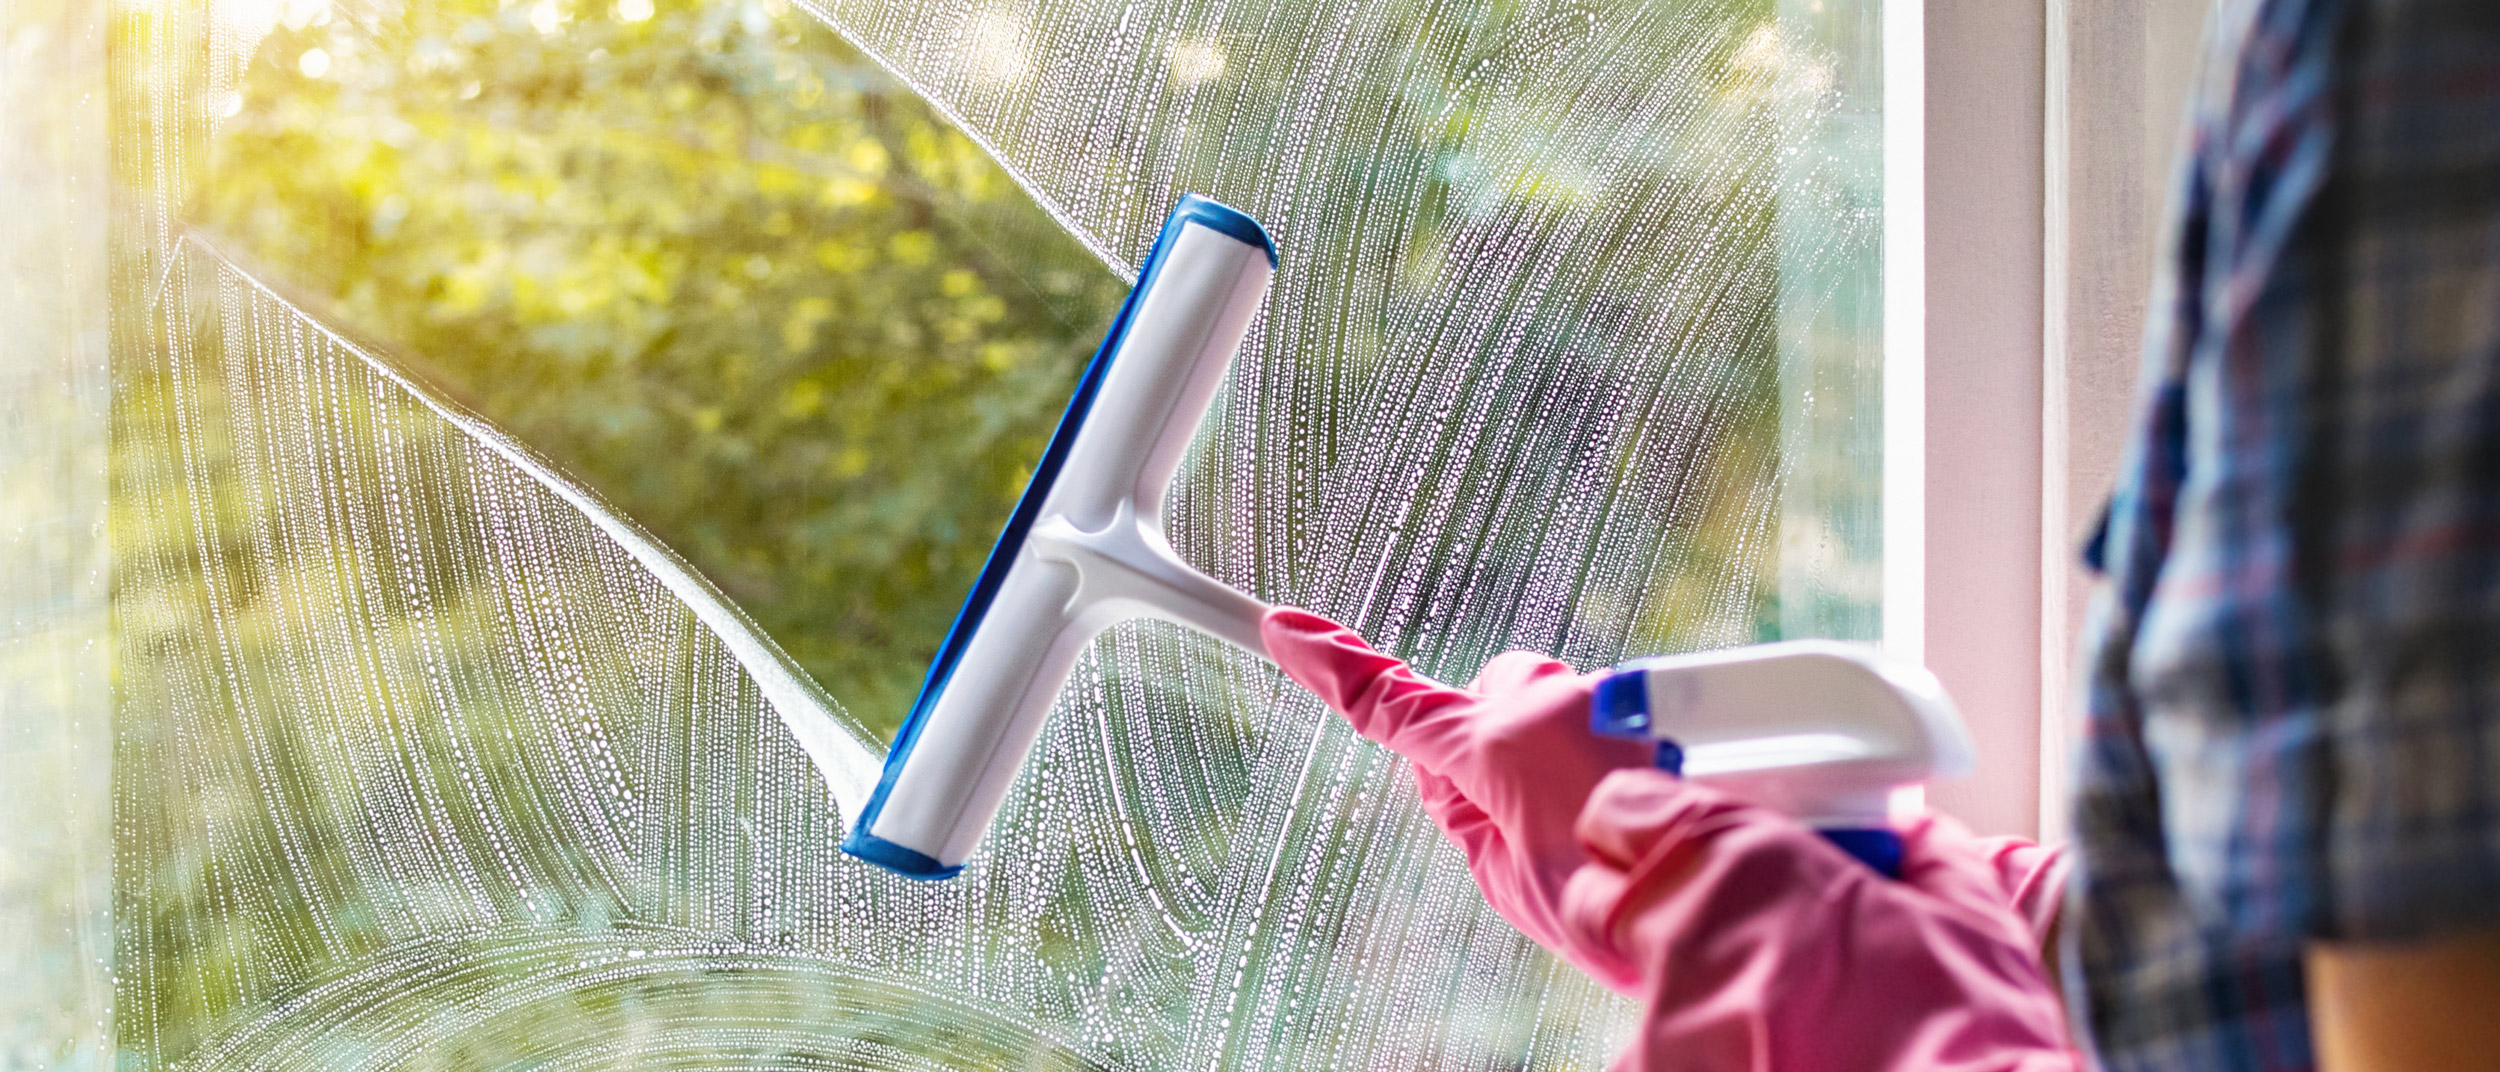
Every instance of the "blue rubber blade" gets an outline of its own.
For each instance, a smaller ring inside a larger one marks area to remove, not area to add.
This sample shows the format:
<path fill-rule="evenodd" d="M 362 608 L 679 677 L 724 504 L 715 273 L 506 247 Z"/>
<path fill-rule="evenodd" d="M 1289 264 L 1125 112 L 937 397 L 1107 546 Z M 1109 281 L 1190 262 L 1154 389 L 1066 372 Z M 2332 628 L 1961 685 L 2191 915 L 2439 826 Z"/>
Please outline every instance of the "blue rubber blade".
<path fill-rule="evenodd" d="M 853 832 L 842 844 L 843 852 L 909 878 L 933 881 L 951 878 L 962 871 L 962 865 L 948 866 L 923 853 L 868 834 L 863 828 L 855 826 Z"/>

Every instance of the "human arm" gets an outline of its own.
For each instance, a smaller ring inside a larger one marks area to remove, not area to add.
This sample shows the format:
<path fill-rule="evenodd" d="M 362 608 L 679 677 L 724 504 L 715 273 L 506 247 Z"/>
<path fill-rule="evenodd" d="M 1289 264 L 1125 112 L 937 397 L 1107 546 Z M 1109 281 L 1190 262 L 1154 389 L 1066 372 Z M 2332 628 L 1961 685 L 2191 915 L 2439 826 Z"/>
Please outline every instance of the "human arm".
<path fill-rule="evenodd" d="M 2061 1004 L 2040 963 L 2032 920 L 2009 907 L 2002 863 L 2034 878 L 2054 875 L 2052 855 L 1996 852 L 1948 819 L 1928 815 L 1905 824 L 1902 877 L 1887 880 L 1796 823 L 1715 791 L 1653 770 L 1611 774 L 1593 793 L 1577 827 L 1590 861 L 1572 880 L 1562 914 L 1574 942 L 1639 970 L 1624 988 L 1646 1005 L 1637 1036 L 1616 1067 L 1627 1070 L 1732 1069 L 2068 1070 L 2081 1064 L 2067 1046 Z"/>
<path fill-rule="evenodd" d="M 1489 905 L 1523 933 L 1601 980 L 1626 977 L 1627 969 L 1598 959 L 1600 951 L 1572 947 L 1561 929 L 1558 916 L 1563 887 L 1585 859 L 1571 830 L 1589 793 L 1609 770 L 1645 765 L 1650 752 L 1632 743 L 1598 737 L 1589 732 L 1588 697 L 1594 681 L 1558 661 L 1521 651 L 1491 660 L 1468 688 L 1456 688 L 1425 677 L 1332 621 L 1296 608 L 1278 608 L 1263 622 L 1263 639 L 1283 670 L 1347 719 L 1358 733 L 1411 760 L 1424 809 L 1460 850 Z"/>
<path fill-rule="evenodd" d="M 2500 1056 L 2500 1018 L 2491 1013 L 2500 1006 L 2500 928 L 2412 943 L 2311 943 L 2304 954 L 2311 1032 L 2322 1072 L 2433 1072 L 2487 1066 Z"/>
<path fill-rule="evenodd" d="M 2070 1067 L 2058 1004 L 2035 953 L 2059 883 L 2058 854 L 2017 842 L 1978 842 L 1947 822 L 1921 821 L 1906 829 L 1904 881 L 1889 881 L 1786 817 L 1646 768 L 1647 750 L 1594 737 L 1587 721 L 1592 678 L 1541 657 L 1515 654 L 1497 659 L 1469 690 L 1432 683 L 1324 618 L 1287 609 L 1270 616 L 1265 637 L 1280 666 L 1346 716 L 1358 732 L 1412 759 L 1427 808 L 1463 851 L 1490 904 L 1524 932 L 1618 991 L 1648 1003 L 1643 1032 L 1624 1060 L 1628 1068 L 2036 1069 Z M 1647 787 L 1609 797 L 1600 784 Z"/>

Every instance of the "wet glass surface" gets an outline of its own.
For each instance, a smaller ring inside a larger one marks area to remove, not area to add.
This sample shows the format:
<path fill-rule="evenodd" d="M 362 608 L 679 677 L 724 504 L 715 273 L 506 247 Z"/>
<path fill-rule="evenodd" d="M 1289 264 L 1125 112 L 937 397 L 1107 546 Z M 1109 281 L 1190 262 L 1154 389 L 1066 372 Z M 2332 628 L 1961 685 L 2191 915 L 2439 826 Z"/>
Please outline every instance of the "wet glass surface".
<path fill-rule="evenodd" d="M 1876 618 L 1878 99 L 1873 6 L 1671 0 L 1581 6 L 1414 0 L 1369 5 L 871 0 L 784 9 L 756 2 L 156 3 L 115 15 L 111 382 L 70 408 L 110 441 L 114 1022 L 124 1065 L 258 1068 L 511 1067 L 1596 1068 L 1620 1038 L 1628 1008 L 1494 918 L 1415 801 L 1408 773 L 1258 661 L 1160 624 L 1114 628 L 1082 661 L 989 840 L 960 879 L 917 885 L 846 859 L 834 847 L 910 691 L 1152 232 L 1182 191 L 1205 191 L 1263 219 L 1283 253 L 1275 290 L 1179 477 L 1166 523 L 1185 557 L 1267 599 L 1312 606 L 1451 679 L 1511 646 L 1579 662 L 1796 635 L 1871 636 Z"/>

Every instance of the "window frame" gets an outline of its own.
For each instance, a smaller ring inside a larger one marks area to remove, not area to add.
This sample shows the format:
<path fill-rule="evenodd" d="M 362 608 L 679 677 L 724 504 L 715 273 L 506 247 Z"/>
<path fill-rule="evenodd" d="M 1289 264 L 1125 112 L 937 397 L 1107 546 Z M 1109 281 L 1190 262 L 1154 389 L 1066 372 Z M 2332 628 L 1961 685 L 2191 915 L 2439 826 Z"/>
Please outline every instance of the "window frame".
<path fill-rule="evenodd" d="M 2164 198 L 2209 3 L 2156 0 L 1893 0 L 1886 8 L 1885 647 L 1926 663 L 1950 689 L 1975 736 L 1983 762 L 1972 778 L 1937 786 L 1931 800 L 1983 832 L 2063 839 L 2081 621 L 2092 587 L 2075 550 L 2114 482 L 2129 417 Z"/>

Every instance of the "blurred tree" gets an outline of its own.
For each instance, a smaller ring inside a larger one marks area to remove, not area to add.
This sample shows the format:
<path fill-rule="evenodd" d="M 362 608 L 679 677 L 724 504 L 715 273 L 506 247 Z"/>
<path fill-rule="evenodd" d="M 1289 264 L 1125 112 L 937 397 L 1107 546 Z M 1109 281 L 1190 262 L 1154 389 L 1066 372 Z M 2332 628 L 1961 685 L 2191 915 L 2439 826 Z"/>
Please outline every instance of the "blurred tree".
<path fill-rule="evenodd" d="M 812 20 L 786 16 L 778 0 L 586 3 L 461 0 L 335 11 L 321 0 L 285 0 L 220 125 L 196 214 L 202 225 L 398 350 L 404 363 L 567 468 L 694 563 L 872 729 L 891 734 L 1125 288 L 976 146 L 903 86 Z"/>

